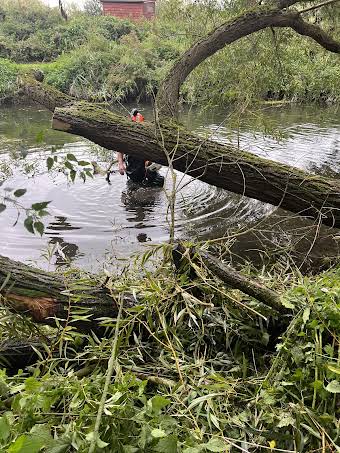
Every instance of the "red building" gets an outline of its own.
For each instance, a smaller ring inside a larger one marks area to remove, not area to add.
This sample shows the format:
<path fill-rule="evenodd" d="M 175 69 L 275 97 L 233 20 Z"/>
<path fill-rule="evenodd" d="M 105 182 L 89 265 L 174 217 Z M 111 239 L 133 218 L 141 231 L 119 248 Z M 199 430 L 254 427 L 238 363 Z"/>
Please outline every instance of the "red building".
<path fill-rule="evenodd" d="M 110 15 L 121 18 L 125 18 L 135 20 L 139 19 L 144 18 L 150 19 L 154 17 L 155 13 L 155 0 L 101 0 L 103 8 L 104 15 Z"/>

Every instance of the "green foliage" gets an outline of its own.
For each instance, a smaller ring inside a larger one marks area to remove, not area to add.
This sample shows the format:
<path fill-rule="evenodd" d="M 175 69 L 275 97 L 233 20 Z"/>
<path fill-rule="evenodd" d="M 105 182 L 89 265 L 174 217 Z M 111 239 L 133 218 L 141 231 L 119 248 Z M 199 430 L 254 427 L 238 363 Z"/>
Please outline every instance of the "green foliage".
<path fill-rule="evenodd" d="M 248 300 L 244 306 L 234 306 L 240 296 L 227 290 L 202 267 L 197 267 L 199 278 L 193 282 L 186 273 L 175 275 L 165 263 L 155 276 L 146 271 L 142 274 L 125 273 L 118 278 L 113 275 L 106 279 L 106 287 L 116 296 L 127 291 L 134 294 L 139 303 L 131 308 L 125 308 L 118 329 L 118 350 L 114 376 L 109 386 L 97 443 L 97 452 L 208 452 L 239 451 L 234 445 L 254 451 L 253 446 L 303 452 L 315 451 L 325 445 L 326 451 L 334 451 L 338 440 L 336 412 L 338 406 L 340 367 L 339 357 L 340 289 L 340 269 L 298 282 L 294 274 L 290 275 L 293 287 L 285 291 L 285 297 L 295 308 L 292 314 L 278 320 L 272 318 L 267 328 L 259 316 L 247 310 L 247 306 L 264 314 L 267 310 L 254 300 Z M 13 452 L 17 448 L 44 448 L 50 452 L 87 451 L 94 436 L 94 424 L 104 385 L 106 368 L 112 349 L 110 334 L 116 327 L 117 319 L 101 318 L 107 336 L 99 340 L 96 335 L 80 335 L 75 328 L 76 322 L 87 320 L 87 313 L 76 308 L 80 289 L 94 282 L 83 277 L 77 281 L 71 271 L 64 276 L 69 285 L 71 316 L 67 322 L 39 353 L 39 364 L 10 378 L 3 371 L 0 376 L 0 448 Z M 264 337 L 275 334 L 276 324 L 287 327 L 280 340 L 276 336 L 277 351 L 266 348 Z M 287 282 L 287 267 L 284 282 L 272 280 L 266 283 L 282 288 Z M 28 321 L 18 319 L 13 325 L 22 330 Z M 7 336 L 7 325 L 2 316 L 0 327 Z M 193 285 L 200 294 L 199 299 L 192 295 Z M 45 329 L 40 338 L 53 335 Z M 152 251 L 141 262 L 150 259 Z"/>
<path fill-rule="evenodd" d="M 18 72 L 17 65 L 13 63 L 8 60 L 0 58 L 0 104 L 2 98 L 13 95 L 16 90 L 16 80 Z"/>
<path fill-rule="evenodd" d="M 16 62 L 54 62 L 41 67 L 47 74 L 47 81 L 66 92 L 87 99 L 111 99 L 150 98 L 157 90 L 159 84 L 175 60 L 194 42 L 203 37 L 218 25 L 245 11 L 248 5 L 241 1 L 222 4 L 208 0 L 193 3 L 180 0 L 164 0 L 159 3 L 156 21 L 135 23 L 109 16 L 93 15 L 92 6 L 96 6 L 96 0 L 90 0 L 92 13 L 76 13 L 65 23 L 56 9 L 50 9 L 38 2 L 25 6 L 22 14 L 18 12 L 20 8 L 18 1 L 6 3 L 3 9 L 6 18 L 0 22 L 0 55 Z M 187 102 L 203 106 L 219 106 L 234 102 L 254 102 L 258 100 L 283 100 L 301 102 L 336 102 L 340 95 L 339 81 L 339 67 L 337 57 L 321 48 L 313 41 L 288 30 L 263 30 L 227 47 L 200 65 L 191 75 L 182 89 L 182 95 Z M 317 23 L 336 37 L 339 32 L 338 27 L 339 15 L 331 7 L 322 9 L 323 14 L 314 12 L 309 13 L 309 20 Z"/>

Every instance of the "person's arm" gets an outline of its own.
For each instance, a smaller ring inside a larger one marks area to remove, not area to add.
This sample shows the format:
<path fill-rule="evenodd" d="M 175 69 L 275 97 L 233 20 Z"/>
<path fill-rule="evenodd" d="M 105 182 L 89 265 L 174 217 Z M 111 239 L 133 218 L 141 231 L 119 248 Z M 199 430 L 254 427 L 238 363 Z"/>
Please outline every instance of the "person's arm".
<path fill-rule="evenodd" d="M 126 171 L 126 166 L 124 160 L 124 154 L 120 152 L 117 152 L 118 164 L 119 173 L 122 175 L 124 175 Z"/>

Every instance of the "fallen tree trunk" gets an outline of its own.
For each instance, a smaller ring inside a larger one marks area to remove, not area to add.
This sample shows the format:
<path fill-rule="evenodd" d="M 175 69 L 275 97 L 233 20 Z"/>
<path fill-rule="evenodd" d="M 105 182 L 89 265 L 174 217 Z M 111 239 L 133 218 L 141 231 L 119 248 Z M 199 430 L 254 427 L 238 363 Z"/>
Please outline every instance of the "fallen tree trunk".
<path fill-rule="evenodd" d="M 271 204 L 301 215 L 314 218 L 329 226 L 340 227 L 340 185 L 339 181 L 316 176 L 286 165 L 261 158 L 247 152 L 224 146 L 197 136 L 171 123 L 163 124 L 158 128 L 153 124 L 133 124 L 113 113 L 84 104 L 63 108 L 56 108 L 52 125 L 54 129 L 82 136 L 108 149 L 115 150 L 162 164 L 167 166 L 169 157 L 175 169 L 215 186 Z"/>
<path fill-rule="evenodd" d="M 8 258 L 0 256 L 0 306 L 7 307 L 13 312 L 31 317 L 36 322 L 53 326 L 70 322 L 75 311 L 81 309 L 81 315 L 75 323 L 72 319 L 72 324 L 82 331 L 98 330 L 98 318 L 106 317 L 115 318 L 118 312 L 119 301 L 123 295 L 111 292 L 103 286 L 92 276 L 86 279 L 80 279 L 76 276 L 71 280 L 68 276 L 67 281 L 61 275 L 40 270 L 12 260 Z M 278 311 L 285 311 L 280 302 L 279 295 L 273 291 L 261 285 L 254 280 L 244 276 L 231 268 L 228 268 L 228 280 L 226 280 L 226 270 L 221 274 L 222 264 L 208 254 L 202 251 L 201 253 L 207 266 L 214 275 L 223 280 L 232 288 L 239 289 Z M 124 308 L 129 308 L 135 306 L 137 302 L 133 296 L 125 293 L 123 297 Z M 213 269 L 209 263 L 214 263 Z"/>
<path fill-rule="evenodd" d="M 96 330 L 98 326 L 97 318 L 106 317 L 111 317 L 115 318 L 118 312 L 117 303 L 119 296 L 116 297 L 98 283 L 90 284 L 90 278 L 85 282 L 76 277 L 72 281 L 68 277 L 67 282 L 60 274 L 46 272 L 9 259 L 0 255 L 0 305 L 8 307 L 11 311 L 29 316 L 36 322 L 56 326 L 56 317 L 62 324 L 62 320 L 69 320 L 71 314 L 75 307 L 83 309 L 87 320 L 83 319 L 76 323 L 79 330 L 85 331 Z M 124 295 L 124 305 L 127 309 L 136 303 L 131 296 Z"/>
<path fill-rule="evenodd" d="M 162 124 L 148 123 L 133 123 L 126 118 L 87 102 L 71 102 L 69 97 L 46 85 L 41 84 L 30 79 L 22 81 L 22 88 L 31 98 L 54 111 L 52 125 L 53 129 L 84 137 L 108 149 L 122 152 L 167 166 L 170 160 L 175 169 L 215 186 L 271 204 L 301 215 L 313 218 L 328 226 L 340 227 L 340 181 L 311 174 L 291 166 L 268 160 L 230 146 L 225 146 L 189 132 L 171 120 L 165 120 Z"/>

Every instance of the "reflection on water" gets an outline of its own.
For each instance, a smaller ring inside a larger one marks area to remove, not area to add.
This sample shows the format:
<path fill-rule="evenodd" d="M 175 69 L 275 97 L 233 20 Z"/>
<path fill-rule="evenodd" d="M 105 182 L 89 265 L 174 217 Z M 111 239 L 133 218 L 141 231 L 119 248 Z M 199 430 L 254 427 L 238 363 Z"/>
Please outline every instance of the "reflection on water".
<path fill-rule="evenodd" d="M 28 188 L 27 192 L 20 200 L 25 207 L 37 201 L 51 201 L 49 207 L 50 217 L 45 217 L 46 233 L 42 238 L 28 234 L 23 225 L 24 215 L 20 216 L 16 227 L 11 226 L 16 222 L 18 211 L 10 207 L 0 217 L 1 244 L 0 253 L 22 261 L 33 260 L 46 267 L 46 256 L 51 255 L 51 266 L 72 263 L 94 271 L 108 258 L 125 258 L 138 251 L 145 249 L 145 245 L 168 240 L 168 203 L 164 192 L 156 188 L 137 189 L 127 183 L 127 179 L 114 170 L 109 183 L 100 174 L 85 182 L 76 179 L 74 185 L 67 182 L 65 175 L 57 172 L 47 173 L 45 162 L 53 147 L 59 157 L 71 152 L 79 159 L 98 161 L 105 168 L 113 152 L 100 153 L 98 148 L 84 139 L 50 129 L 50 112 L 32 107 L 20 108 L 15 107 L 0 109 L 0 178 L 7 178 L 3 187 Z M 230 193 L 178 174 L 180 185 L 176 202 L 177 236 L 192 239 L 202 239 L 229 236 L 231 230 L 244 229 L 231 249 L 235 255 L 247 256 L 268 246 L 281 250 L 293 244 L 302 257 L 309 251 L 314 254 L 318 249 L 330 255 L 337 253 L 337 243 L 329 239 L 332 230 L 322 229 L 322 239 L 315 240 L 317 227 L 310 222 L 293 216 L 286 220 L 287 214 L 263 203 Z M 236 127 L 226 115 L 221 113 L 210 116 L 191 113 L 184 115 L 182 120 L 188 127 L 223 143 L 240 143 L 240 147 L 270 159 L 291 164 L 314 172 L 334 177 L 340 173 L 340 124 L 338 112 L 332 109 L 286 107 L 267 109 L 244 118 L 242 124 Z M 255 222 L 260 222 L 255 231 L 246 231 Z M 263 135 L 269 129 L 275 131 L 276 137 Z M 144 116 L 151 118 L 151 113 L 145 107 Z M 165 188 L 171 189 L 168 177 Z M 166 168 L 160 171 L 166 177 Z"/>

